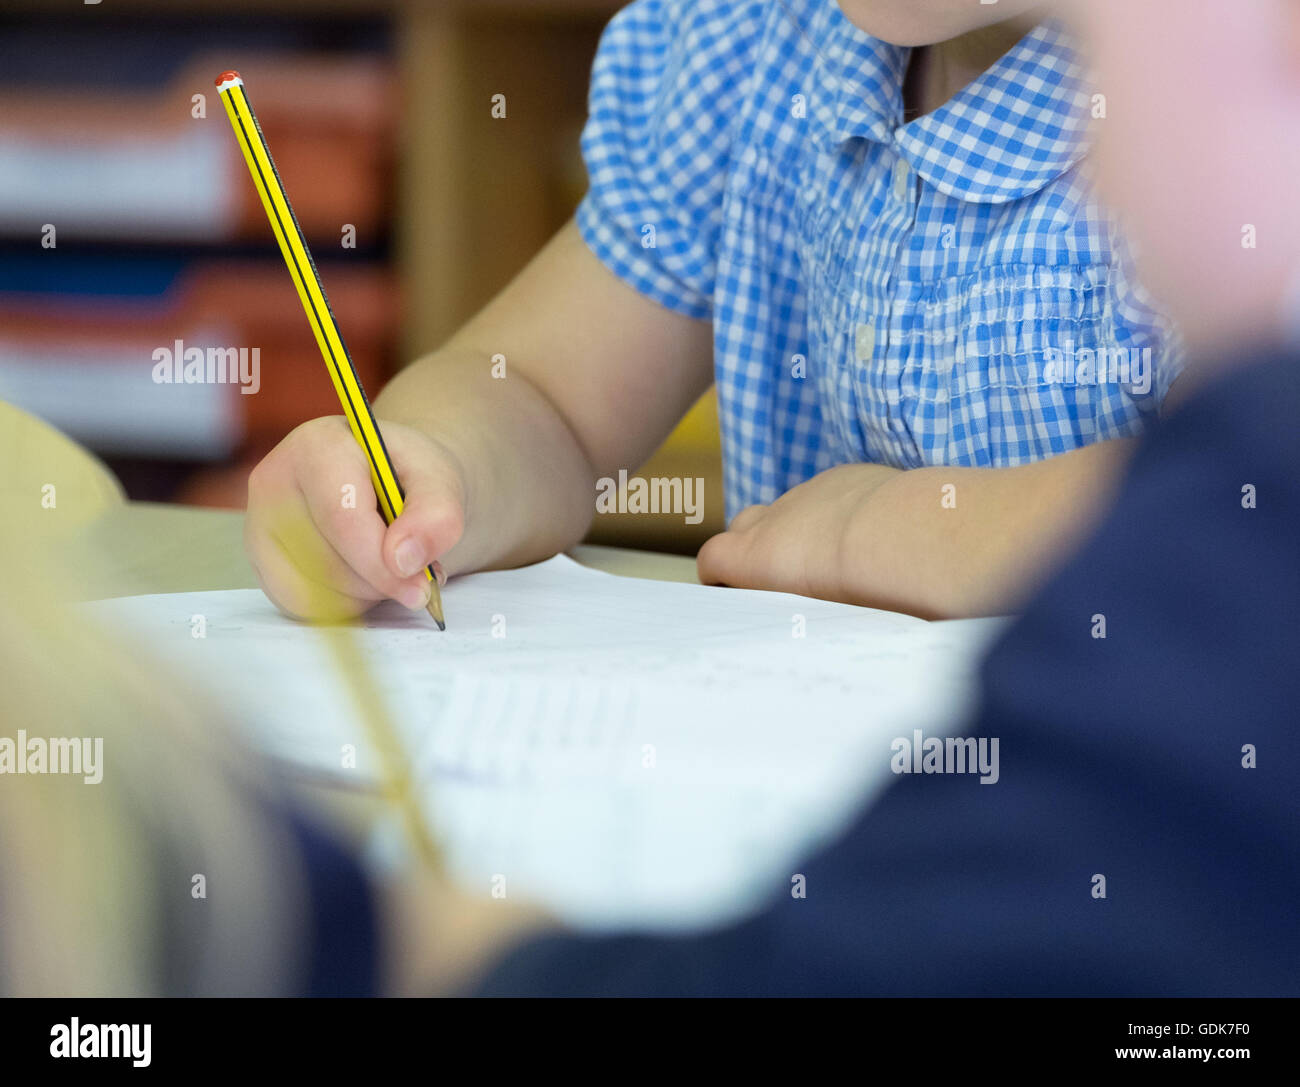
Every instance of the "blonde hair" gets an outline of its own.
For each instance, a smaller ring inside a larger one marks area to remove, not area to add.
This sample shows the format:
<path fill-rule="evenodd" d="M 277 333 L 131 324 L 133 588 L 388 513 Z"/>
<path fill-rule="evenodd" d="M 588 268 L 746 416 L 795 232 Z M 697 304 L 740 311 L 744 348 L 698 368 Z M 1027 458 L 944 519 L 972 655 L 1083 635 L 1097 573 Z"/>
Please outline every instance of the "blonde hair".
<path fill-rule="evenodd" d="M 0 548 L 0 737 L 102 737 L 103 781 L 90 785 L 78 774 L 0 774 L 0 990 L 17 995 L 273 994 L 294 986 L 305 949 L 297 921 L 306 914 L 300 858 L 284 821 L 272 815 L 258 761 L 234 742 L 209 697 L 194 680 L 169 676 L 146 653 L 71 604 L 65 589 L 95 556 L 63 546 L 64 561 L 52 561 L 38 521 L 8 508 Z"/>

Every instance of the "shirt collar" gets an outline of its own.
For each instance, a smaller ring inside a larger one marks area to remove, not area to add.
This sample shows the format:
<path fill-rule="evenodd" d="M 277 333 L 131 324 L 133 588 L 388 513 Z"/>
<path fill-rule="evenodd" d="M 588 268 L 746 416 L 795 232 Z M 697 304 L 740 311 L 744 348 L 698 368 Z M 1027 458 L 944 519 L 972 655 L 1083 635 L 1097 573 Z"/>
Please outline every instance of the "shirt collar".
<path fill-rule="evenodd" d="M 829 141 L 838 144 L 858 136 L 887 144 L 903 118 L 902 84 L 911 50 L 881 41 L 865 33 L 849 21 L 833 0 L 817 5 L 809 20 L 805 33 L 815 53 L 816 88 L 809 111 Z"/>
<path fill-rule="evenodd" d="M 809 111 L 828 141 L 837 145 L 855 137 L 891 144 L 922 178 L 945 194 L 971 202 L 1002 203 L 1031 195 L 1072 168 L 1087 152 L 1089 97 L 1064 28 L 1052 19 L 1032 30 L 985 73 L 934 112 L 903 125 L 902 84 L 911 50 L 880 41 L 854 26 L 835 3 L 827 3 L 810 19 L 809 36 L 817 52 L 818 89 Z"/>

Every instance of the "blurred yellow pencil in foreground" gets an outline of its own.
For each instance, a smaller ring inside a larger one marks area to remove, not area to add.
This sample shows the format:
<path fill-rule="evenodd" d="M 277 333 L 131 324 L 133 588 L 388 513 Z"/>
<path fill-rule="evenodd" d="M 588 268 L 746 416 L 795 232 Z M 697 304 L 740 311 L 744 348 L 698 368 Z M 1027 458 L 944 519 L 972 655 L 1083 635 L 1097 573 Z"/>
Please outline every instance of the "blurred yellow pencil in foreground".
<path fill-rule="evenodd" d="M 355 439 L 366 454 L 379 507 L 389 525 L 402 513 L 405 498 L 370 406 L 332 314 L 317 271 L 244 90 L 243 81 L 236 71 L 225 71 L 215 81 L 255 185 L 260 196 Z M 428 610 L 440 630 L 446 630 L 438 582 L 431 565 L 424 571 L 432 586 Z"/>

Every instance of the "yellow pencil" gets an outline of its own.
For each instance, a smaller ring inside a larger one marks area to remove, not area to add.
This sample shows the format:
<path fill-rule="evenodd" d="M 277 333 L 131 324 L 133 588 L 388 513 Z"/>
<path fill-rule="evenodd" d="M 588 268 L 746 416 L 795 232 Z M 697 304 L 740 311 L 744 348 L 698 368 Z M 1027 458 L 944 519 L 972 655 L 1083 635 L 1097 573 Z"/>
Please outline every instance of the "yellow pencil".
<path fill-rule="evenodd" d="M 317 271 L 279 177 L 259 125 L 246 96 L 242 79 L 236 71 L 225 71 L 215 81 L 251 175 L 261 199 L 354 436 L 367 456 L 380 511 L 389 525 L 402 513 L 405 494 L 398 480 L 370 406 L 336 324 Z M 440 630 L 446 630 L 437 576 L 430 565 L 425 572 L 432 585 L 428 610 Z"/>

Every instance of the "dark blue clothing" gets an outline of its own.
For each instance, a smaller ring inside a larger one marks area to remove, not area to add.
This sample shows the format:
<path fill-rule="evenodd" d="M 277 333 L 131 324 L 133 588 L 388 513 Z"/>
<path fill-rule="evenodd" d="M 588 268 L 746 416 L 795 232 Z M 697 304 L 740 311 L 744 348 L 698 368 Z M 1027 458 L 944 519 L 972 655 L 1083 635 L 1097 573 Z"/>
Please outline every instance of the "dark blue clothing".
<path fill-rule="evenodd" d="M 365 876 L 350 853 L 333 838 L 299 817 L 288 820 L 300 848 L 307 880 L 306 893 L 312 909 L 305 921 L 310 927 L 309 955 L 298 990 L 302 995 L 319 997 L 372 996 L 379 992 L 380 955 L 378 905 Z"/>
<path fill-rule="evenodd" d="M 959 733 L 1000 738 L 1001 781 L 982 786 L 975 775 L 900 776 L 836 845 L 797 870 L 807 876 L 807 899 L 794 899 L 783 886 L 766 912 L 720 931 L 685 938 L 552 936 L 511 953 L 481 987 L 482 994 L 649 995 L 1298 995 L 1300 979 L 1300 357 L 1270 357 L 1233 370 L 1143 441 L 1117 505 L 1093 538 L 1045 588 L 986 661 L 979 723 Z M 1245 745 L 1254 745 L 1256 767 L 1243 767 Z M 1105 899 L 1092 894 L 1096 875 L 1105 876 Z"/>

